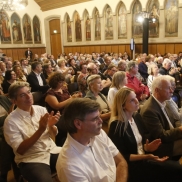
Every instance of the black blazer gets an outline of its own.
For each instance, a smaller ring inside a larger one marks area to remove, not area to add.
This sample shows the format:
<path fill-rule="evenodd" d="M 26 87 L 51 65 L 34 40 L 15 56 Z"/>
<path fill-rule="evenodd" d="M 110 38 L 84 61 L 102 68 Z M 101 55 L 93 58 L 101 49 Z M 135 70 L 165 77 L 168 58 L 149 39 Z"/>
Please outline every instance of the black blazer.
<path fill-rule="evenodd" d="M 123 155 L 127 162 L 129 162 L 130 154 L 137 154 L 137 145 L 136 140 L 130 125 L 129 122 L 125 123 L 119 122 L 116 120 L 111 123 L 110 126 L 108 135 L 116 146 L 122 155 Z M 142 143 L 143 145 L 146 141 L 145 136 L 145 127 L 143 124 L 140 114 L 136 113 L 133 116 L 135 122 L 142 137 Z"/>
<path fill-rule="evenodd" d="M 26 59 L 29 55 L 32 60 L 32 56 L 33 54 L 31 50 L 29 50 L 29 54 L 28 55 L 28 50 L 26 50 L 25 53 Z"/>
<path fill-rule="evenodd" d="M 36 75 L 33 71 L 28 75 L 27 80 L 27 81 L 30 85 L 31 89 L 32 92 L 36 92 L 41 91 L 39 92 L 45 93 L 49 88 L 49 86 L 47 84 L 43 74 L 41 72 L 41 75 L 40 75 L 43 81 L 43 86 L 40 86 Z"/>

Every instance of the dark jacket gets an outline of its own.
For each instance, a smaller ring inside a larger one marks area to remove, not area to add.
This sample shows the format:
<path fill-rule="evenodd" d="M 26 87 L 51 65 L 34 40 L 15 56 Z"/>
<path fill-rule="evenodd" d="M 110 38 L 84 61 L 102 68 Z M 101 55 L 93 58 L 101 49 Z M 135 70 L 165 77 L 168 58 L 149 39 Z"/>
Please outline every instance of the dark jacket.
<path fill-rule="evenodd" d="M 158 138 L 161 138 L 162 142 L 162 143 L 156 152 L 156 155 L 163 156 L 171 156 L 173 152 L 173 147 L 174 141 L 179 140 L 177 139 L 182 139 L 182 133 L 179 128 L 175 128 L 177 124 L 173 123 L 172 122 L 174 129 L 170 129 L 168 121 L 163 112 L 161 108 L 157 102 L 153 97 L 154 96 L 150 96 L 150 98 L 146 101 L 141 109 L 140 113 L 142 117 L 144 123 L 148 131 L 150 138 L 149 136 L 150 141 L 152 141 Z"/>
<path fill-rule="evenodd" d="M 47 84 L 43 74 L 41 72 L 41 75 L 40 75 L 43 81 L 43 86 L 40 86 L 36 75 L 33 71 L 28 75 L 27 80 L 27 81 L 30 85 L 31 89 L 32 92 L 36 92 L 41 91 L 39 92 L 45 93 L 49 88 L 49 86 Z"/>

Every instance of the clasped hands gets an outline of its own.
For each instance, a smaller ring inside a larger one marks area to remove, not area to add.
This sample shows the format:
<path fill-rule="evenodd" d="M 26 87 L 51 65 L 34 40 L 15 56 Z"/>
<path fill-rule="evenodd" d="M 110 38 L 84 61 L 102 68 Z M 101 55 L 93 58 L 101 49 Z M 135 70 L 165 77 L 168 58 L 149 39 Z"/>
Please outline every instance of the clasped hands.
<path fill-rule="evenodd" d="M 51 111 L 50 115 L 49 113 L 47 113 L 43 116 L 41 118 L 39 122 L 39 130 L 43 132 L 45 131 L 47 127 L 52 127 L 59 121 L 60 115 L 61 117 L 59 110 L 54 116 L 54 111 Z"/>
<path fill-rule="evenodd" d="M 158 149 L 158 148 L 161 144 L 161 142 L 162 144 L 161 139 L 157 139 L 152 141 L 152 142 L 149 143 L 149 141 L 147 138 L 146 143 L 145 145 L 144 143 L 144 148 L 146 152 L 152 152 Z M 146 154 L 148 160 L 154 160 L 160 162 L 162 162 L 168 159 L 168 156 L 167 156 L 160 158 L 159 157 L 152 154 Z"/>

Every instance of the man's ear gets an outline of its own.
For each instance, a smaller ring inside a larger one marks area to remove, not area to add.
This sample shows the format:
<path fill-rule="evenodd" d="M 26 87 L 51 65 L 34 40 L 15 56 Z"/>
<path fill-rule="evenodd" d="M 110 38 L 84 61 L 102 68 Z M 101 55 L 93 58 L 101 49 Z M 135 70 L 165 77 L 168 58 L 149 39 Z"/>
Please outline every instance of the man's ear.
<path fill-rule="evenodd" d="M 16 99 L 11 99 L 11 102 L 16 105 Z"/>
<path fill-rule="evenodd" d="M 82 125 L 82 121 L 78 119 L 75 119 L 74 122 L 75 127 L 79 130 L 80 130 Z"/>
<path fill-rule="evenodd" d="M 160 89 L 156 87 L 155 89 L 155 93 L 158 93 Z"/>

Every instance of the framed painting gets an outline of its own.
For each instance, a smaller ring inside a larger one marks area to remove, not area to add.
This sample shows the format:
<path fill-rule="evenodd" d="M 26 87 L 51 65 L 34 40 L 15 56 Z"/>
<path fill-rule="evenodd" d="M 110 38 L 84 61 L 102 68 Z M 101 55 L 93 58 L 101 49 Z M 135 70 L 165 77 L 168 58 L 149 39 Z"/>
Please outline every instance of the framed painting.
<path fill-rule="evenodd" d="M 127 13 L 126 8 L 124 4 L 125 3 L 121 3 L 118 9 L 118 39 L 127 38 Z"/>
<path fill-rule="evenodd" d="M 0 10 L 0 35 L 1 43 L 4 44 L 11 44 L 11 38 L 10 21 L 8 16 L 6 12 L 2 10 Z"/>
<path fill-rule="evenodd" d="M 90 41 L 91 39 L 91 20 L 90 20 L 88 12 L 85 12 L 85 31 L 86 41 Z"/>
<path fill-rule="evenodd" d="M 178 0 L 166 0 L 165 5 L 165 37 L 177 37 L 178 35 Z"/>
<path fill-rule="evenodd" d="M 159 19 L 160 15 L 159 4 L 158 0 L 153 0 L 151 1 L 150 2 L 148 8 L 148 12 L 150 12 L 150 14 L 149 19 L 150 17 L 149 26 L 149 37 L 159 37 Z"/>
<path fill-rule="evenodd" d="M 111 39 L 113 39 L 113 18 L 112 11 L 109 5 L 107 5 L 105 9 L 105 14 L 104 12 L 105 18 L 104 16 L 105 20 L 105 38 L 106 40 Z"/>
<path fill-rule="evenodd" d="M 18 43 L 22 44 L 23 43 L 22 38 L 21 22 L 19 16 L 15 13 L 13 13 L 11 17 L 11 22 L 12 36 L 13 44 L 20 44 Z"/>
<path fill-rule="evenodd" d="M 95 40 L 101 40 L 101 19 L 100 18 L 98 9 L 96 7 L 94 15 L 94 19 L 95 33 Z"/>
<path fill-rule="evenodd" d="M 41 34 L 40 29 L 41 31 L 40 26 L 40 22 L 37 16 L 34 16 L 33 21 L 33 27 L 34 39 L 34 43 L 37 44 L 41 44 Z"/>
<path fill-rule="evenodd" d="M 67 31 L 67 40 L 68 42 L 72 42 L 72 30 L 70 18 L 68 14 L 67 15 L 66 19 L 67 25 L 66 27 Z"/>
<path fill-rule="evenodd" d="M 82 33 L 81 28 L 82 30 L 81 26 L 81 22 L 80 15 L 79 16 L 78 12 L 76 12 L 74 17 L 75 21 L 75 35 L 76 41 L 82 41 Z"/>
<path fill-rule="evenodd" d="M 139 13 L 140 12 L 142 11 L 142 7 L 140 2 L 138 1 L 136 1 L 133 7 L 133 12 L 132 10 L 133 15 L 132 24 L 132 30 L 133 38 L 140 38 L 142 37 L 143 29 L 142 22 L 140 22 L 138 21 Z"/>
<path fill-rule="evenodd" d="M 32 35 L 32 31 L 31 20 L 30 18 L 26 13 L 23 17 L 23 21 L 22 19 L 23 23 L 23 29 L 24 43 L 33 43 Z"/>

